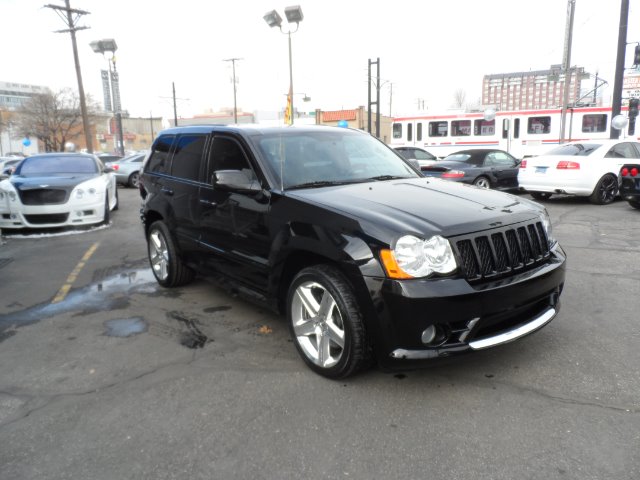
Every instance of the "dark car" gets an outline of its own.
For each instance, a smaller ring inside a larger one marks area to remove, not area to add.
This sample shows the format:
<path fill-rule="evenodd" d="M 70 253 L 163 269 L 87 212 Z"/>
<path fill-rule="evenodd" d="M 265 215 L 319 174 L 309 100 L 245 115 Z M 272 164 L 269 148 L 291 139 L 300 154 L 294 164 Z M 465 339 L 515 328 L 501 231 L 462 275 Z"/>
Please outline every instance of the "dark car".
<path fill-rule="evenodd" d="M 436 177 L 471 184 L 479 187 L 503 190 L 514 190 L 518 188 L 518 173 L 520 161 L 505 151 L 484 149 L 471 149 L 457 152 L 446 157 L 436 164 L 422 168 L 423 176 Z"/>
<path fill-rule="evenodd" d="M 318 126 L 266 128 L 243 126 L 190 126 L 161 131 L 144 166 L 139 187 L 143 201 L 141 213 L 150 264 L 157 281 L 166 288 L 189 283 L 196 273 L 218 280 L 221 285 L 286 314 L 292 339 L 302 358 L 313 371 L 331 378 L 343 378 L 376 362 L 385 369 L 406 368 L 428 360 L 491 347 L 522 337 L 542 327 L 556 316 L 565 276 L 565 253 L 552 236 L 548 214 L 540 204 L 512 195 L 423 177 L 390 148 L 367 133 L 349 129 Z"/>
<path fill-rule="evenodd" d="M 619 192 L 622 198 L 628 202 L 630 206 L 636 209 L 640 209 L 640 164 L 624 164 L 621 169 L 618 177 L 619 185 Z"/>
<path fill-rule="evenodd" d="M 421 148 L 417 147 L 395 147 L 394 149 L 400 153 L 405 159 L 410 160 L 416 160 L 420 168 L 433 164 L 438 161 L 437 157 L 429 152 Z"/>

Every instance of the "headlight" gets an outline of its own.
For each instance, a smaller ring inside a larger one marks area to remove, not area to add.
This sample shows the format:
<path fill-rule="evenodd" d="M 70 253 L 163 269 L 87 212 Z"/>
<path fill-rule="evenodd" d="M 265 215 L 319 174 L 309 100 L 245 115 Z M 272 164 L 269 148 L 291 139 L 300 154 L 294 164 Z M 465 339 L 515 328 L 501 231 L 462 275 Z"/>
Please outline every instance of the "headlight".
<path fill-rule="evenodd" d="M 7 198 L 11 201 L 16 201 L 17 197 L 16 193 L 13 191 L 0 191 L 0 200 Z"/>
<path fill-rule="evenodd" d="M 388 275 L 392 278 L 407 278 L 426 277 L 435 272 L 440 273 L 452 273 L 457 267 L 454 255 L 448 240 L 438 235 L 431 237 L 427 241 L 411 235 L 407 235 L 399 238 L 393 250 L 382 250 L 382 260 Z"/>
<path fill-rule="evenodd" d="M 550 245 L 554 243 L 555 243 L 555 241 L 553 237 L 551 220 L 548 213 L 545 208 L 544 212 L 541 216 L 541 222 L 547 236 Z"/>
<path fill-rule="evenodd" d="M 75 196 L 77 199 L 81 199 L 86 195 L 95 195 L 96 193 L 96 189 L 92 187 L 86 190 L 82 188 L 77 188 L 75 191 Z"/>

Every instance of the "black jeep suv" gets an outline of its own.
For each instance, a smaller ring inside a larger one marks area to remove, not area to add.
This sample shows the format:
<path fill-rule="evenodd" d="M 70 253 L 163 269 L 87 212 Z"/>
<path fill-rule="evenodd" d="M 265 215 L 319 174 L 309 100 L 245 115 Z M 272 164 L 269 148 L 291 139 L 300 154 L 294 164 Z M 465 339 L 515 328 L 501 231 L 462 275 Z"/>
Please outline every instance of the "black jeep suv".
<path fill-rule="evenodd" d="M 416 362 L 486 348 L 514 340 L 545 326 L 556 315 L 565 276 L 565 253 L 551 235 L 549 216 L 543 207 L 524 198 L 438 179 L 425 178 L 389 147 L 368 134 L 356 130 L 320 126 L 267 128 L 227 126 L 191 126 L 163 130 L 155 141 L 141 177 L 142 216 L 150 263 L 158 283 L 168 288 L 186 284 L 197 274 L 220 278 L 287 315 L 292 338 L 303 360 L 317 373 L 332 378 L 346 377 L 376 361 L 382 367 L 415 366 Z"/>

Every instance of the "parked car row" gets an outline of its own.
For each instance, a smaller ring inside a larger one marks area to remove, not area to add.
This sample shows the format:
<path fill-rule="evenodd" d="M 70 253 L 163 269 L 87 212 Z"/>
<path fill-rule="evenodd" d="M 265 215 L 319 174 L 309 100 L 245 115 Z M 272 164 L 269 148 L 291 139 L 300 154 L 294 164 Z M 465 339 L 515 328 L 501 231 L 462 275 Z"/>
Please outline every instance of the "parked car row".
<path fill-rule="evenodd" d="M 464 150 L 420 166 L 423 175 L 467 183 L 481 187 L 507 190 L 520 189 L 529 193 L 537 200 L 545 200 L 556 194 L 564 194 L 587 197 L 591 203 L 601 205 L 611 203 L 620 194 L 633 208 L 640 208 L 640 178 L 638 172 L 640 161 L 640 143 L 624 139 L 616 140 L 577 141 L 561 145 L 542 155 L 518 160 L 502 150 L 484 149 Z M 414 147 L 398 147 L 397 151 L 407 158 L 418 158 L 418 150 L 423 157 L 430 152 Z"/>

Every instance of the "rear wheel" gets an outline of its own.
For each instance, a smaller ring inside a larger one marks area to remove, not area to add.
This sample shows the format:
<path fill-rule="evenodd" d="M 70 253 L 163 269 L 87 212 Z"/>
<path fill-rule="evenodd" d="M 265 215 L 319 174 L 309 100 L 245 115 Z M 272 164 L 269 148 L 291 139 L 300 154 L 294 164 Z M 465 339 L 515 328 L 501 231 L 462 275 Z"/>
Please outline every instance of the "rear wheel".
<path fill-rule="evenodd" d="M 593 192 L 589 198 L 590 202 L 594 204 L 601 205 L 608 204 L 613 202 L 618 193 L 618 178 L 611 174 L 605 174 L 598 182 Z"/>
<path fill-rule="evenodd" d="M 119 199 L 117 186 L 116 185 L 115 192 L 115 205 L 113 209 L 114 211 L 119 209 Z"/>
<path fill-rule="evenodd" d="M 129 176 L 128 180 L 127 185 L 132 188 L 138 188 L 139 186 L 139 172 L 134 172 Z"/>
<path fill-rule="evenodd" d="M 159 284 L 165 287 L 174 287 L 183 285 L 189 283 L 194 277 L 194 272 L 183 263 L 178 254 L 170 232 L 166 225 L 161 221 L 156 221 L 150 226 L 147 237 L 148 247 L 148 255 L 150 264 L 155 277 Z"/>
<path fill-rule="evenodd" d="M 635 209 L 640 209 L 640 202 L 638 201 L 628 200 L 629 205 Z"/>
<path fill-rule="evenodd" d="M 491 188 L 491 184 L 488 178 L 483 176 L 476 178 L 472 184 L 478 187 L 487 189 Z"/>
<path fill-rule="evenodd" d="M 530 194 L 534 199 L 539 200 L 545 200 L 550 198 L 552 194 L 548 192 L 530 192 Z"/>
<path fill-rule="evenodd" d="M 335 379 L 347 377 L 370 365 L 371 355 L 366 335 L 364 323 L 353 289 L 340 271 L 334 267 L 327 265 L 318 265 L 301 270 L 291 284 L 287 297 L 287 313 L 290 332 L 300 356 L 311 369 L 322 376 Z"/>

